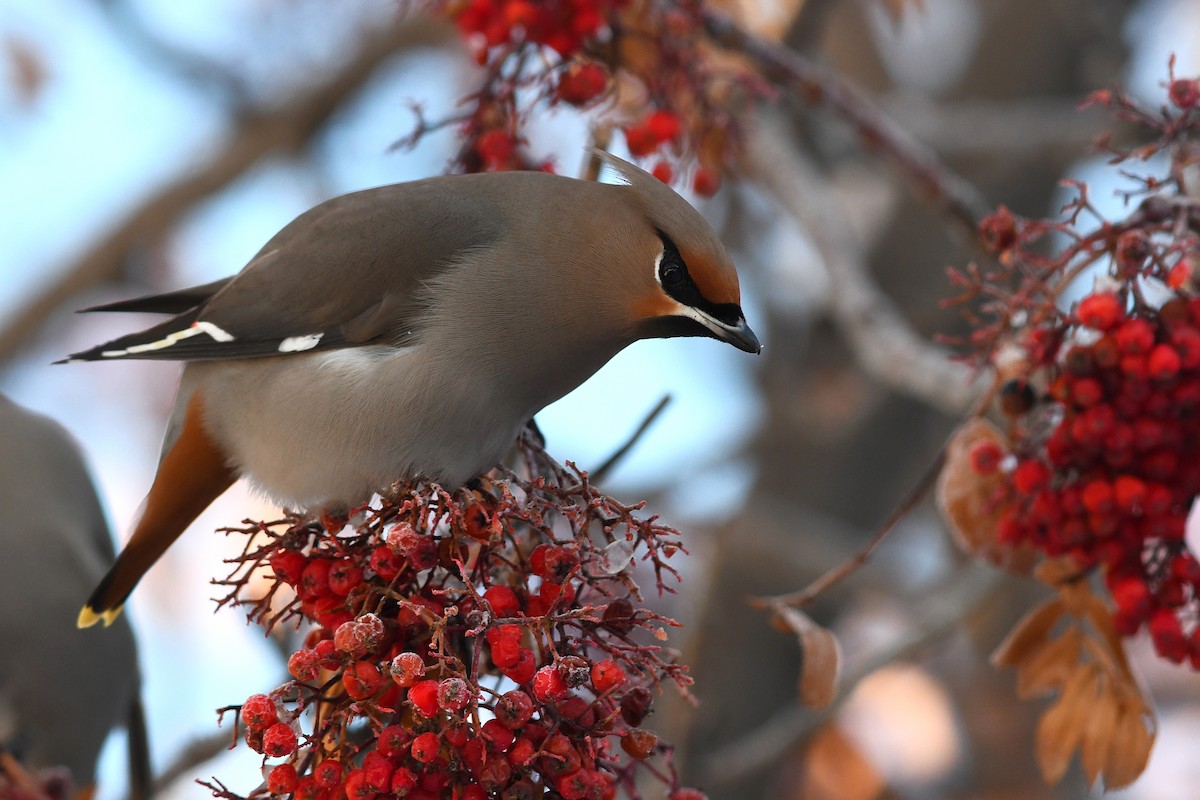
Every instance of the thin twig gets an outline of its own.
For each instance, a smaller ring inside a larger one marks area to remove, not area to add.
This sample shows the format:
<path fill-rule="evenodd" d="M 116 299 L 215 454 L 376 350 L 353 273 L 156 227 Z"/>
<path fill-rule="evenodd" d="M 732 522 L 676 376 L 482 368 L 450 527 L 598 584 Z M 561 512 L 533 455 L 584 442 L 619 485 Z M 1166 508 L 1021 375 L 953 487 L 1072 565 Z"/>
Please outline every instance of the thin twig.
<path fill-rule="evenodd" d="M 915 185 L 919 193 L 944 211 L 974 241 L 977 223 L 987 212 L 989 206 L 972 184 L 953 171 L 838 74 L 781 45 L 753 36 L 720 12 L 707 9 L 701 12 L 706 31 L 717 44 L 746 56 L 757 65 L 766 79 L 790 88 L 799 101 L 826 106 L 854 128 L 862 140 L 888 160 Z"/>
<path fill-rule="evenodd" d="M 963 621 L 985 605 L 1001 584 L 1001 574 L 993 569 L 971 566 L 961 572 L 949 588 L 928 593 L 929 598 L 907 634 L 867 658 L 843 678 L 837 700 L 822 712 L 814 712 L 797 703 L 770 718 L 760 726 L 707 756 L 703 772 L 707 784 L 730 784 L 770 766 L 791 751 L 808 736 L 831 721 L 863 680 L 884 666 L 916 657 L 930 645 L 955 631 Z"/>
<path fill-rule="evenodd" d="M 840 564 L 822 575 L 802 590 L 780 595 L 752 599 L 751 604 L 761 608 L 801 607 L 810 603 L 819 595 L 852 574 L 866 562 L 889 534 L 924 498 L 935 484 L 945 462 L 946 450 L 944 446 L 915 486 L 900 504 L 896 506 L 873 536 L 852 555 Z"/>
<path fill-rule="evenodd" d="M 225 188 L 264 158 L 277 152 L 301 150 L 337 111 L 350 101 L 381 65 L 399 49 L 444 36 L 443 32 L 428 24 L 407 21 L 367 36 L 358 50 L 338 71 L 279 106 L 247 114 L 238 120 L 225 148 L 208 161 L 147 199 L 110 230 L 104 239 L 90 246 L 76 262 L 57 271 L 57 279 L 40 294 L 24 302 L 0 333 L 0 361 L 9 357 L 39 330 L 44 321 L 67 301 L 96 284 L 120 278 L 130 253 L 140 246 L 163 237 L 186 210 L 199 201 Z"/>
<path fill-rule="evenodd" d="M 621 460 L 625 457 L 665 410 L 672 400 L 671 394 L 665 394 L 643 420 L 630 437 L 597 468 L 589 472 L 590 477 L 593 482 L 601 482 Z"/>

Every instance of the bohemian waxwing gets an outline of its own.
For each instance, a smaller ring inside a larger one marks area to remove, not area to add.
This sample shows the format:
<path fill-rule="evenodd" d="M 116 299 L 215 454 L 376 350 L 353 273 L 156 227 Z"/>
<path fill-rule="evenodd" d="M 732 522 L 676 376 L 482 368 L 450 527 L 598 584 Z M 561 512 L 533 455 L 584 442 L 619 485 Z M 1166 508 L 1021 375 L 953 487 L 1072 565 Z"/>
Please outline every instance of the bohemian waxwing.
<path fill-rule="evenodd" d="M 401 479 L 420 477 L 453 488 L 497 464 L 533 414 L 578 386 L 624 347 L 643 337 L 710 336 L 755 354 L 762 348 L 742 315 L 737 273 L 717 236 L 701 215 L 660 180 L 612 155 L 597 153 L 625 182 L 607 185 L 533 171 L 447 176 L 365 190 L 332 199 L 304 213 L 274 236 L 237 276 L 202 286 L 91 309 L 175 314 L 158 326 L 73 355 L 72 360 L 173 359 L 187 362 L 144 513 L 125 548 L 78 616 L 81 627 L 114 619 L 136 582 L 194 518 L 241 475 L 278 502 L 309 510 L 353 507 Z"/>
<path fill-rule="evenodd" d="M 113 560 L 113 548 L 106 520 L 81 455 L 70 436 L 54 421 L 29 411 L 0 395 L 0 440 L 3 444 L 0 472 L 0 645 L 0 745 L 31 771 L 65 765 L 84 794 L 93 782 L 97 759 L 111 729 L 126 724 L 130 731 L 130 763 L 136 797 L 146 796 L 148 773 L 135 641 L 128 625 L 123 623 L 101 641 L 83 635 L 70 624 L 78 612 L 78 598 L 101 578 Z"/>

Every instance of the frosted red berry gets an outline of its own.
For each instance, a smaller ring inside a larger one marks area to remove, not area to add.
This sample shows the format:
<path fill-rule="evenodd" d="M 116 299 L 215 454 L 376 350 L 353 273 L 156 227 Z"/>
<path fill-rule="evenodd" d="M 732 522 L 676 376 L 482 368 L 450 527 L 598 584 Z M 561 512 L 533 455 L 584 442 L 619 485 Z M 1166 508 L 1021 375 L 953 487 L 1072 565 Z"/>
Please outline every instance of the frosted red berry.
<path fill-rule="evenodd" d="M 276 758 L 288 755 L 295 751 L 297 744 L 297 737 L 292 728 L 287 723 L 276 722 L 263 732 L 262 743 L 262 751 L 265 755 Z"/>

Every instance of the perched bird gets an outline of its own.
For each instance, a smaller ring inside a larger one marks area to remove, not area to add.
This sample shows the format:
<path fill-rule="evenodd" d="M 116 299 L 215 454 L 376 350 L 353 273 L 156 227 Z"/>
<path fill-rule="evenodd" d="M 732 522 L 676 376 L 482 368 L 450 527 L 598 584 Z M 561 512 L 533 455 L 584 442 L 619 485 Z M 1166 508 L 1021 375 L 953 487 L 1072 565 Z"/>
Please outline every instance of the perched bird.
<path fill-rule="evenodd" d="M 309 510 L 352 507 L 404 478 L 423 478 L 454 488 L 497 463 L 533 414 L 578 386 L 628 344 L 649 337 L 709 336 L 756 354 L 762 347 L 741 313 L 738 276 L 720 240 L 702 216 L 664 183 L 621 159 L 597 152 L 624 182 L 610 185 L 531 171 L 447 176 L 365 190 L 328 200 L 303 214 L 275 235 L 237 276 L 203 286 L 104 306 L 89 310 L 162 312 L 176 315 L 155 327 L 73 355 L 70 360 L 167 359 L 186 361 L 158 470 L 133 537 L 79 615 L 80 626 L 112 622 L 135 583 L 200 511 L 242 475 L 278 502 Z"/>
<path fill-rule="evenodd" d="M 139 675 L 135 642 L 129 626 L 122 624 L 100 642 L 71 628 L 81 594 L 96 584 L 113 560 L 113 547 L 105 517 L 80 453 L 69 435 L 56 423 L 0 396 L 0 440 L 4 446 L 0 465 L 0 533 L 0 638 L 5 656 L 0 662 L 0 749 L 14 755 L 28 771 L 65 766 L 85 797 L 94 778 L 97 759 L 110 730 L 125 724 L 129 729 L 131 777 L 135 797 L 148 796 L 149 772 L 144 724 L 139 697 Z"/>

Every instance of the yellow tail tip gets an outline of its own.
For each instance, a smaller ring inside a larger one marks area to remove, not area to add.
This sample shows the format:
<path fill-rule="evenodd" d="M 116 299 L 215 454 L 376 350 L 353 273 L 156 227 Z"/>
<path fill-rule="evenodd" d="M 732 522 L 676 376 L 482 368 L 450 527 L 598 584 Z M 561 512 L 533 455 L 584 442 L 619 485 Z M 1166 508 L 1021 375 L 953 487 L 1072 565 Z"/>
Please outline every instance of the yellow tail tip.
<path fill-rule="evenodd" d="M 103 626 L 107 628 L 115 621 L 120 614 L 123 606 L 121 606 L 98 613 L 90 606 L 84 606 L 79 613 L 77 620 L 77 628 L 83 629 L 92 627 L 98 622 L 103 622 Z"/>

